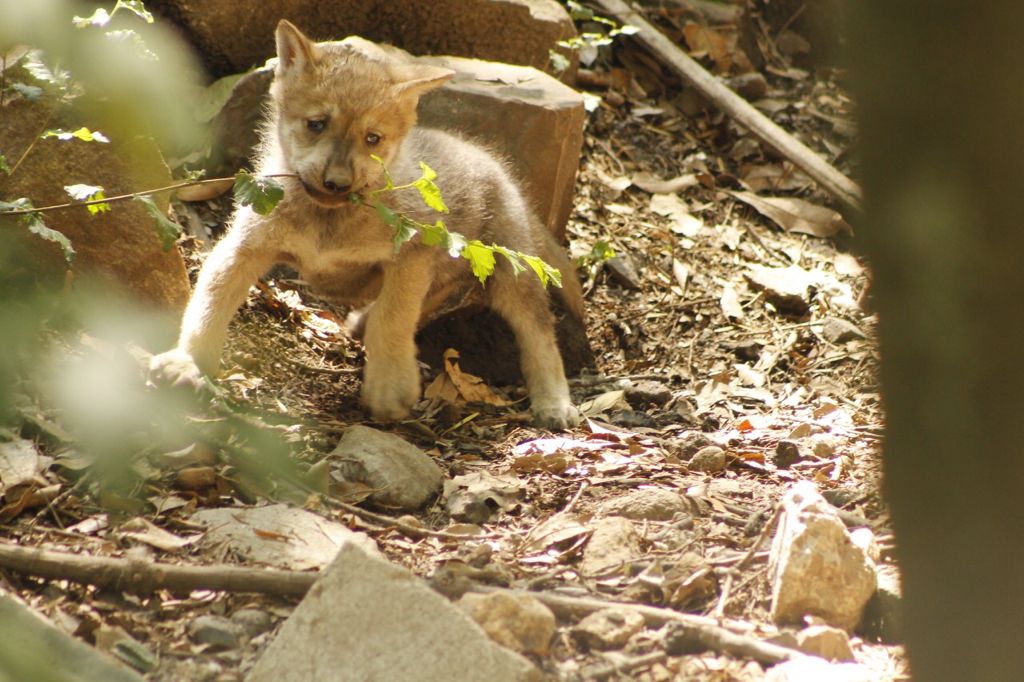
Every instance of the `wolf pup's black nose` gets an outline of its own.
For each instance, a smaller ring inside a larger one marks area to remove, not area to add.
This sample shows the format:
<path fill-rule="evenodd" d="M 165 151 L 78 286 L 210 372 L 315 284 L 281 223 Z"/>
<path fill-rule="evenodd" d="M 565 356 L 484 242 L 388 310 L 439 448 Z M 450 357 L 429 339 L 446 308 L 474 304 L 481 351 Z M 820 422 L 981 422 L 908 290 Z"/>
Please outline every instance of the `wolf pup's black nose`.
<path fill-rule="evenodd" d="M 351 188 L 351 184 L 341 184 L 333 180 L 325 179 L 323 183 L 324 188 L 330 192 L 337 194 L 344 194 L 349 192 Z"/>

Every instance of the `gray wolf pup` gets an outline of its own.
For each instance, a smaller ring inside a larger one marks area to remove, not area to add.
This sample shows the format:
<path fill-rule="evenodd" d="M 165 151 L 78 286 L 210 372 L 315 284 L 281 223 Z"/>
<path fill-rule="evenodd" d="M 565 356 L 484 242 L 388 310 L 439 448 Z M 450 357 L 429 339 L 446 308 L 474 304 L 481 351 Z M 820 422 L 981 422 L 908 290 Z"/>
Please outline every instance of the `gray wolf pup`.
<path fill-rule="evenodd" d="M 583 318 L 582 294 L 570 261 L 532 212 L 502 162 L 489 152 L 453 134 L 415 126 L 418 98 L 452 78 L 454 71 L 417 63 L 396 50 L 353 38 L 339 43 L 313 43 L 288 21 L 282 20 L 276 30 L 278 60 L 271 92 L 271 112 L 262 137 L 256 170 L 260 174 L 295 174 L 282 180 L 286 195 L 268 216 L 238 205 L 228 231 L 207 257 L 184 315 L 177 347 L 153 358 L 150 371 L 157 381 L 189 384 L 216 372 L 229 321 L 258 277 L 278 263 L 293 265 L 315 289 L 334 299 L 358 305 L 373 301 L 365 315 L 366 362 L 361 399 L 375 420 L 406 418 L 421 392 L 414 337 L 420 320 L 459 288 L 473 284 L 468 261 L 413 239 L 395 253 L 391 232 L 372 207 L 352 201 L 350 195 L 385 187 L 385 176 L 377 155 L 399 185 L 419 178 L 421 160 L 436 170 L 445 202 L 452 208 L 445 221 L 451 231 L 542 258 L 564 274 L 561 295 L 570 313 Z M 516 275 L 502 257 L 483 291 L 486 303 L 506 320 L 516 336 L 535 424 L 556 430 L 578 424 L 580 414 L 571 403 L 547 293 L 532 272 Z M 395 211 L 432 224 L 437 216 L 424 205 L 415 191 L 383 193 L 377 198 Z"/>

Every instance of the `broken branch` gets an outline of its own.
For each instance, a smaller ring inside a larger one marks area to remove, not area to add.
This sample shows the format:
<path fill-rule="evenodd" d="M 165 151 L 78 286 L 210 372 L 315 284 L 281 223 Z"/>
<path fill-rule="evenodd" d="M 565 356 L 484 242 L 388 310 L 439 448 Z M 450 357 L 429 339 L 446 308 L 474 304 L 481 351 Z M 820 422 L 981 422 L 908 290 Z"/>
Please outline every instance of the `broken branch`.
<path fill-rule="evenodd" d="M 794 163 L 849 209 L 859 212 L 862 200 L 861 188 L 809 148 L 800 142 L 719 81 L 696 61 L 684 52 L 622 0 L 596 0 L 596 4 L 620 22 L 636 26 L 640 30 L 634 36 L 650 51 L 693 87 L 761 141 Z"/>

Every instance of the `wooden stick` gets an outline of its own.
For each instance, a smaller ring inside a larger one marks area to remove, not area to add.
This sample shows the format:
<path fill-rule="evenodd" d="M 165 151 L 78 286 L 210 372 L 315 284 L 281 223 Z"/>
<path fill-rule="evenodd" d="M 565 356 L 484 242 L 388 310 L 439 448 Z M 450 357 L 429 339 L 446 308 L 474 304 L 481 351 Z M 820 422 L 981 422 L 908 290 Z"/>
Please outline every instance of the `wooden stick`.
<path fill-rule="evenodd" d="M 675 622 L 684 629 L 689 639 L 708 649 L 742 658 L 750 658 L 769 665 L 805 656 L 802 652 L 732 631 L 713 618 L 640 604 L 608 601 L 583 597 L 573 597 L 543 592 L 512 590 L 500 588 L 477 588 L 482 592 L 502 591 L 517 595 L 533 597 L 545 604 L 558 616 L 575 618 L 609 608 L 620 608 L 635 612 L 642 616 L 647 624 L 653 627 Z"/>
<path fill-rule="evenodd" d="M 22 547 L 0 543 L 0 567 L 24 574 L 55 580 L 64 580 L 145 595 L 160 589 L 166 589 L 179 594 L 199 590 L 243 592 L 302 597 L 319 576 L 319 572 L 303 572 L 258 568 L 245 568 L 230 566 L 182 566 L 143 560 L 86 556 L 64 552 Z"/>
<path fill-rule="evenodd" d="M 689 84 L 757 138 L 791 161 L 819 184 L 847 208 L 856 212 L 861 209 L 862 189 L 830 164 L 769 119 L 722 83 L 643 18 L 638 11 L 632 9 L 622 0 L 595 0 L 596 4 L 621 23 L 636 26 L 640 31 L 633 36 Z"/>

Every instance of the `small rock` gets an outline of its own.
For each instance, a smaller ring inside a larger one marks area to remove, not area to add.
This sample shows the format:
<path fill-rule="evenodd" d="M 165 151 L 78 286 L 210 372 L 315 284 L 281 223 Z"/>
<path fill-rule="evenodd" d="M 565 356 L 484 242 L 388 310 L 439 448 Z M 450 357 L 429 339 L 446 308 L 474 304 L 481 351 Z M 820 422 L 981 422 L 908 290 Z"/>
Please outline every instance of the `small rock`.
<path fill-rule="evenodd" d="M 677 440 L 677 446 L 680 450 L 679 454 L 682 458 L 687 460 L 691 459 L 696 452 L 705 447 L 717 445 L 717 443 L 700 431 L 686 431 L 679 436 Z"/>
<path fill-rule="evenodd" d="M 500 592 L 486 594 L 468 593 L 457 603 L 495 642 L 520 653 L 532 654 L 543 656 L 547 654 L 556 629 L 556 619 L 551 610 L 534 597 Z"/>
<path fill-rule="evenodd" d="M 773 460 L 775 466 L 781 469 L 787 469 L 804 458 L 797 443 L 790 440 L 782 440 L 777 444 Z"/>
<path fill-rule="evenodd" d="M 793 485 L 783 498 L 783 510 L 769 555 L 768 575 L 772 590 L 771 615 L 776 623 L 802 623 L 805 615 L 816 615 L 827 623 L 850 631 L 860 620 L 866 603 L 876 589 L 877 579 L 873 561 L 852 542 L 837 512 L 817 491 L 813 483 L 806 481 Z"/>
<path fill-rule="evenodd" d="M 339 461 L 338 470 L 346 480 L 365 484 L 379 491 L 371 494 L 371 499 L 379 504 L 404 510 L 418 509 L 432 499 L 441 488 L 443 477 L 441 470 L 433 459 L 414 446 L 398 436 L 358 424 L 347 429 L 331 456 Z"/>
<path fill-rule="evenodd" d="M 269 613 L 260 609 L 252 608 L 243 608 L 233 613 L 230 618 L 231 622 L 239 628 L 244 633 L 246 637 L 251 638 L 269 630 L 273 624 L 273 620 Z"/>
<path fill-rule="evenodd" d="M 825 625 L 814 625 L 801 630 L 797 635 L 797 645 L 800 650 L 833 662 L 851 662 L 855 660 L 847 633 L 841 629 Z"/>
<path fill-rule="evenodd" d="M 609 420 L 615 425 L 630 429 L 638 427 L 651 427 L 655 425 L 654 419 L 649 415 L 644 412 L 632 410 L 618 410 L 609 414 Z"/>
<path fill-rule="evenodd" d="M 839 345 L 855 340 L 868 338 L 865 333 L 858 327 L 846 320 L 839 318 L 828 318 L 824 323 L 822 329 L 822 336 L 831 343 Z"/>
<path fill-rule="evenodd" d="M 864 665 L 853 663 L 830 663 L 822 659 L 814 657 L 803 657 L 778 664 L 769 669 L 764 678 L 764 682 L 876 682 L 879 678 L 871 669 Z"/>
<path fill-rule="evenodd" d="M 735 92 L 748 101 L 755 101 L 762 98 L 767 94 L 768 88 L 768 84 L 764 76 L 760 72 L 753 71 L 736 76 L 730 80 L 730 85 Z"/>
<path fill-rule="evenodd" d="M 213 649 L 221 651 L 235 649 L 240 645 L 240 627 L 227 618 L 211 615 L 205 615 L 198 617 L 188 624 L 188 636 L 194 643 L 206 645 Z"/>
<path fill-rule="evenodd" d="M 688 512 L 688 506 L 681 496 L 665 488 L 645 487 L 633 490 L 604 501 L 600 506 L 600 512 L 607 516 L 619 516 L 633 520 L 670 521 L 677 513 Z"/>
<path fill-rule="evenodd" d="M 825 500 L 838 509 L 839 509 L 863 497 L 863 492 L 852 488 L 840 488 L 825 489 L 821 494 Z"/>
<path fill-rule="evenodd" d="M 624 396 L 627 402 L 636 409 L 642 409 L 652 404 L 658 406 L 666 404 L 672 397 L 672 391 L 663 383 L 651 380 L 642 380 L 631 384 L 624 389 Z"/>
<path fill-rule="evenodd" d="M 630 638 L 644 628 L 645 621 L 642 615 L 631 610 L 619 607 L 613 607 L 598 611 L 587 616 L 578 623 L 571 631 L 572 636 L 583 646 L 590 649 L 601 650 L 619 649 L 626 645 Z"/>
<path fill-rule="evenodd" d="M 638 273 L 632 258 L 624 254 L 615 256 L 605 261 L 605 265 L 613 278 L 617 282 L 622 286 L 629 289 L 640 289 L 642 285 L 642 280 Z"/>
<path fill-rule="evenodd" d="M 688 463 L 688 467 L 692 470 L 712 473 L 724 470 L 727 463 L 726 453 L 723 449 L 717 446 L 712 445 L 700 449 L 696 452 Z"/>
<path fill-rule="evenodd" d="M 622 517 L 612 516 L 595 521 L 592 525 L 593 531 L 584 550 L 580 568 L 584 576 L 594 576 L 609 572 L 641 557 L 640 537 L 630 521 Z"/>

